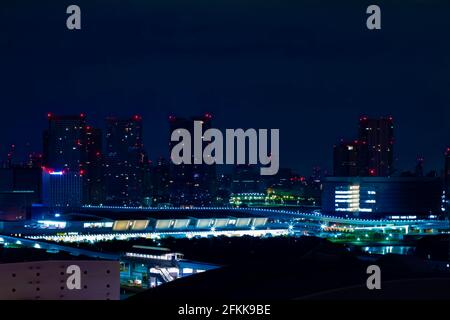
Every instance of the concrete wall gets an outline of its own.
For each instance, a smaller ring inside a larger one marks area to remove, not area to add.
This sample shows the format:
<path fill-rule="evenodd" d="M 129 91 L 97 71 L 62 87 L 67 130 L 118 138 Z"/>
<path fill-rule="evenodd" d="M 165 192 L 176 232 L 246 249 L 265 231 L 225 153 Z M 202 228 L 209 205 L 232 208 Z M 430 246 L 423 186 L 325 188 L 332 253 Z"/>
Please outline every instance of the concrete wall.
<path fill-rule="evenodd" d="M 74 260 L 70 261 L 44 261 L 17 263 L 10 263 L 0 264 L 0 299 L 3 300 L 114 300 L 119 300 L 120 296 L 120 267 L 118 261 L 101 261 L 79 260 Z M 67 280 L 70 275 L 66 269 L 71 265 L 76 265 L 80 267 L 81 271 L 81 289 L 76 289 L 70 290 L 67 285 Z"/>

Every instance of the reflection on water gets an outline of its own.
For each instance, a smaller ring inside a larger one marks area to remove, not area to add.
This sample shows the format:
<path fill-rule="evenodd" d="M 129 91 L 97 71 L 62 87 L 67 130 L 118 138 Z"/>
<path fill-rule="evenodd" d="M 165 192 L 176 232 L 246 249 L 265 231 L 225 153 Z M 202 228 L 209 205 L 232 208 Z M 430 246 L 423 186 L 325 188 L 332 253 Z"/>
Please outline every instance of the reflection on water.
<path fill-rule="evenodd" d="M 372 254 L 393 254 L 410 255 L 414 253 L 414 247 L 410 246 L 366 246 L 361 249 L 365 252 Z"/>

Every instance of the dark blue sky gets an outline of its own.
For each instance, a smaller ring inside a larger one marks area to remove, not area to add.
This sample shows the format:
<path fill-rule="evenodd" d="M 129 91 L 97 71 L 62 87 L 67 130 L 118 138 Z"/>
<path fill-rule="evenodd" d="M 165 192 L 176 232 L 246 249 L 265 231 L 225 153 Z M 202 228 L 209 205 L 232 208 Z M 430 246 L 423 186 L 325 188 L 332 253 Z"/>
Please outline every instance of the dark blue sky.
<path fill-rule="evenodd" d="M 191 115 L 206 111 L 213 113 L 218 128 L 280 128 L 281 141 L 281 166 L 290 166 L 307 175 L 314 164 L 331 169 L 332 145 L 341 138 L 354 138 L 360 114 L 372 116 L 393 115 L 396 123 L 396 166 L 401 169 L 413 169 L 417 154 L 425 157 L 426 170 L 443 168 L 443 151 L 450 143 L 450 1 L 348 1 L 253 1 L 173 1 L 114 0 L 104 1 L 41 1 L 7 0 L 0 3 L 0 106 L 2 110 L 0 121 L 0 152 L 3 157 L 9 144 L 14 143 L 20 148 L 28 141 L 35 150 L 41 150 L 41 133 L 46 125 L 46 111 L 62 114 L 85 112 L 94 124 L 102 125 L 102 118 L 108 115 L 131 115 L 139 112 L 144 118 L 146 148 L 152 158 L 167 154 L 168 127 L 167 118 L 168 114 Z M 66 6 L 77 3 L 82 9 L 82 31 L 70 31 L 65 28 Z M 382 31 L 368 31 L 365 26 L 367 5 L 375 3 L 381 6 L 382 12 Z"/>

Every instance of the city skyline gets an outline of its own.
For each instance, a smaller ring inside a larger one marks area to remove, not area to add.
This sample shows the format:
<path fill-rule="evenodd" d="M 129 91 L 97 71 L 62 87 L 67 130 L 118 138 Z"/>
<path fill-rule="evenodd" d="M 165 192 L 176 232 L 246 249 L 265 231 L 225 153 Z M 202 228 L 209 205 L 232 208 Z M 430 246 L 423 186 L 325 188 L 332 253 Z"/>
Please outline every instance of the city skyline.
<path fill-rule="evenodd" d="M 0 3 L 0 300 L 112 300 L 141 301 L 151 314 L 161 309 L 162 317 L 269 316 L 285 311 L 300 315 L 306 301 L 450 300 L 450 18 L 449 0 L 420 1 L 380 0 L 373 2 L 324 0 L 270 1 L 221 0 L 107 1 L 78 0 L 74 2 L 20 0 Z M 340 309 L 331 307 L 334 318 Z"/>
<path fill-rule="evenodd" d="M 113 2 L 104 8 L 80 1 L 87 14 L 83 18 L 84 29 L 68 34 L 65 25 L 65 7 L 46 3 L 24 2 L 11 7 L 8 15 L 3 16 L 0 36 L 8 45 L 2 49 L 1 103 L 4 120 L 0 121 L 0 155 L 5 155 L 9 145 L 30 143 L 33 150 L 41 149 L 39 137 L 34 134 L 45 126 L 45 115 L 48 111 L 65 114 L 84 112 L 99 125 L 107 115 L 127 116 L 140 113 L 145 121 L 144 137 L 147 151 L 152 159 L 168 155 L 165 135 L 168 129 L 167 118 L 171 113 L 183 116 L 208 112 L 213 114 L 217 128 L 280 128 L 281 165 L 307 174 L 314 165 L 332 169 L 330 145 L 355 134 L 354 126 L 361 115 L 376 116 L 392 115 L 396 121 L 396 168 L 413 169 L 418 156 L 425 158 L 425 169 L 442 169 L 442 153 L 449 144 L 450 64 L 450 45 L 446 38 L 450 23 L 445 14 L 447 6 L 435 7 L 416 3 L 405 6 L 398 3 L 383 3 L 387 14 L 382 18 L 389 31 L 366 32 L 364 7 L 329 2 L 326 10 L 305 3 L 249 4 L 217 2 L 214 6 L 204 3 L 188 5 L 172 1 L 143 6 L 133 2 L 125 8 Z M 47 16 L 31 29 L 21 19 L 31 21 L 37 16 Z"/>
<path fill-rule="evenodd" d="M 292 166 L 285 165 L 281 162 L 280 168 L 291 168 L 296 172 L 303 175 L 309 175 L 317 167 L 321 168 L 323 172 L 328 172 L 329 175 L 333 175 L 333 156 L 333 146 L 351 144 L 357 143 L 358 137 L 361 139 L 360 127 L 362 119 L 380 119 L 387 118 L 392 119 L 395 123 L 395 138 L 393 142 L 395 150 L 393 154 L 393 169 L 392 174 L 397 175 L 407 171 L 414 172 L 418 162 L 425 163 L 424 168 L 425 174 L 434 171 L 440 176 L 445 170 L 442 158 L 449 148 L 446 144 L 439 150 L 438 145 L 434 151 L 439 154 L 439 158 L 436 163 L 436 167 L 432 167 L 433 163 L 428 162 L 426 157 L 418 153 L 416 157 L 407 161 L 406 167 L 399 167 L 400 162 L 398 155 L 398 149 L 403 149 L 398 143 L 398 138 L 397 121 L 391 116 L 368 117 L 365 113 L 354 120 L 353 134 L 340 138 L 336 137 L 331 145 L 327 147 L 328 158 L 325 162 L 323 159 L 317 161 L 312 167 L 308 168 L 304 166 L 299 167 L 294 165 Z M 147 142 L 148 136 L 144 134 L 146 130 L 146 120 L 140 115 L 136 114 L 120 117 L 109 115 L 102 119 L 94 119 L 84 112 L 71 114 L 55 114 L 47 111 L 44 118 L 48 121 L 51 116 L 63 117 L 78 117 L 82 115 L 83 123 L 89 123 L 88 130 L 98 130 L 100 137 L 100 152 L 107 152 L 106 134 L 108 126 L 108 122 L 112 120 L 127 121 L 126 119 L 135 120 L 137 116 L 142 124 L 141 132 L 143 144 L 143 150 L 147 155 L 151 163 L 155 163 L 161 158 L 170 159 L 170 148 L 166 146 L 166 150 L 157 155 L 152 153 L 150 145 L 154 145 L 156 139 L 160 145 L 162 139 L 166 144 L 172 128 L 171 119 L 176 115 L 170 114 L 164 121 L 167 125 L 167 130 Z M 40 141 L 36 149 L 30 144 L 17 142 L 10 145 L 3 145 L 4 152 L 0 155 L 0 162 L 7 166 L 9 153 L 14 149 L 14 160 L 15 164 L 25 164 L 31 157 L 41 155 L 45 153 L 45 143 L 42 139 L 41 135 L 32 134 L 33 138 L 37 136 Z M 230 165 L 218 165 L 219 170 L 229 171 Z M 283 154 L 283 148 L 280 152 L 282 161 L 286 155 L 289 159 L 289 154 Z M 215 122 L 222 122 L 211 115 Z M 327 166 L 322 166 L 317 163 L 327 163 Z M 283 146 L 283 138 L 279 141 Z M 297 170 L 304 167 L 304 171 Z M 41 131 L 46 132 L 45 127 Z M 330 136 L 327 140 L 333 140 Z M 58 169 L 63 169 L 60 165 Z"/>

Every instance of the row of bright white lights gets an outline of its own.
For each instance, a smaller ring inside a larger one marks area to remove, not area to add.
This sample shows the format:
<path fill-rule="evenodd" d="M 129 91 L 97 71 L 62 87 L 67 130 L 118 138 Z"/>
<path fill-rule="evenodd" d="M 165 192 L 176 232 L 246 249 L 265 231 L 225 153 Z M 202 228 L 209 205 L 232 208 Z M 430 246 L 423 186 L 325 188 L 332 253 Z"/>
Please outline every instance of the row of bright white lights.
<path fill-rule="evenodd" d="M 266 234 L 283 235 L 289 234 L 289 229 L 267 229 L 265 230 L 251 230 L 221 231 L 212 231 L 170 232 L 148 233 L 103 234 L 89 235 L 90 234 L 82 235 L 71 235 L 49 236 L 28 236 L 27 239 L 37 240 L 42 239 L 49 241 L 59 241 L 68 242 L 72 241 L 74 242 L 86 240 L 91 241 L 95 241 L 109 239 L 121 239 L 145 237 L 146 238 L 157 238 L 163 235 L 186 235 L 186 237 L 202 236 L 206 237 L 210 235 L 216 236 L 221 235 L 248 235 L 261 236 Z"/>
<path fill-rule="evenodd" d="M 323 215 L 318 213 L 305 213 L 283 210 L 270 209 L 260 208 L 238 208 L 216 207 L 190 207 L 186 208 L 170 207 L 163 208 L 147 207 L 133 207 L 111 206 L 97 206 L 85 205 L 84 208 L 113 209 L 121 209 L 149 211 L 176 211 L 191 210 L 193 211 L 198 210 L 213 211 L 211 210 L 236 211 L 258 211 L 274 213 L 281 213 L 291 215 L 319 216 L 323 218 L 341 220 L 365 221 L 368 222 L 392 222 L 392 220 L 374 219 L 345 218 L 332 216 Z M 424 222 L 427 220 L 412 220 L 409 219 L 405 220 L 395 220 L 396 222 L 400 221 L 411 222 Z"/>

